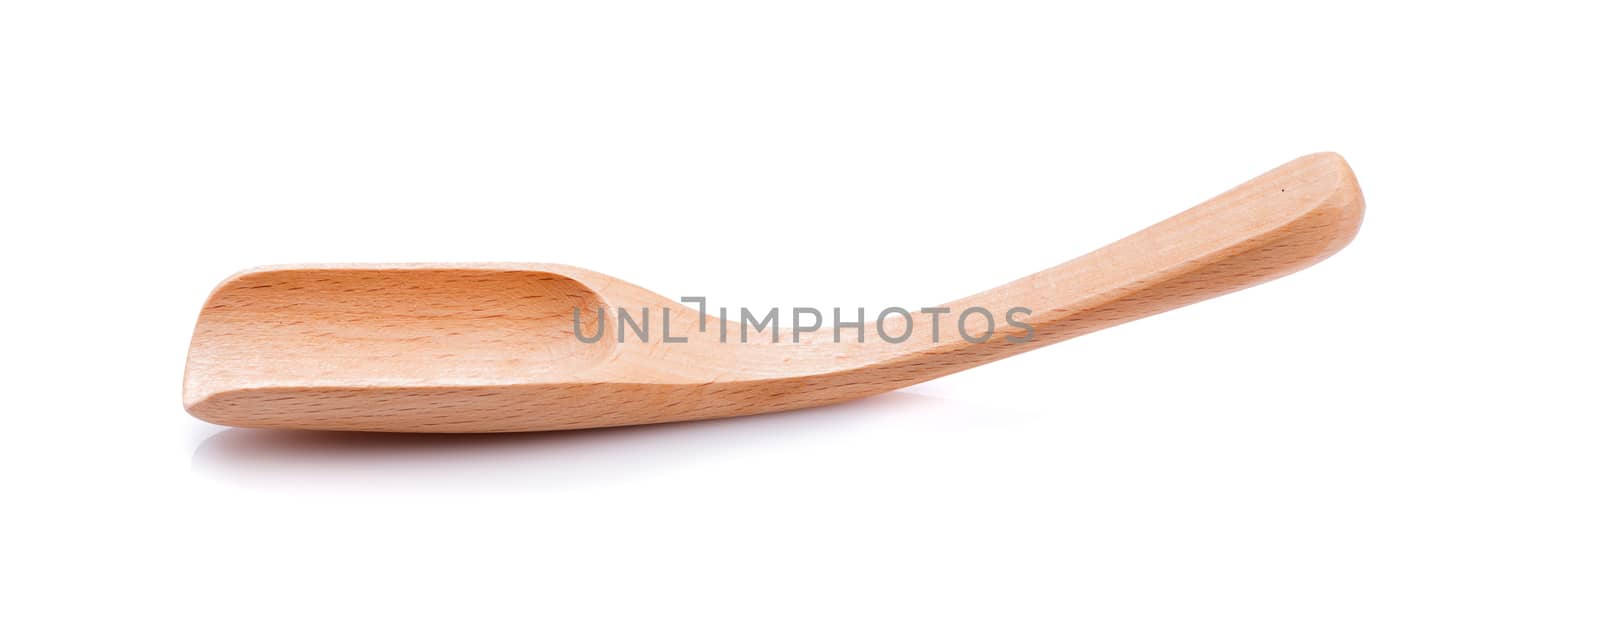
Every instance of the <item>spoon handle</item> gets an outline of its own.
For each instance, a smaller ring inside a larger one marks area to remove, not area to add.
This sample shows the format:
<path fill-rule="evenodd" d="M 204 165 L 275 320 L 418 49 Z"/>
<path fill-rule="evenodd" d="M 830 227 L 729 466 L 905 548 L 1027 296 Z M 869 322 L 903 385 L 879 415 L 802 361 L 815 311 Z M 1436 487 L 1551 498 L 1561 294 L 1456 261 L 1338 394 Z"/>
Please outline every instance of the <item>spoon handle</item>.
<path fill-rule="evenodd" d="M 1351 242 L 1360 225 L 1364 208 L 1362 193 L 1348 164 L 1336 153 L 1318 153 L 1291 161 L 1204 203 L 1082 257 L 947 305 L 956 314 L 970 307 L 984 307 L 997 317 L 1014 307 L 1028 308 L 1032 337 L 999 318 L 997 336 L 1012 339 L 972 343 L 959 341 L 910 349 L 961 369 L 1172 309 L 1278 278 L 1319 262 Z M 953 320 L 945 332 L 957 329 Z"/>

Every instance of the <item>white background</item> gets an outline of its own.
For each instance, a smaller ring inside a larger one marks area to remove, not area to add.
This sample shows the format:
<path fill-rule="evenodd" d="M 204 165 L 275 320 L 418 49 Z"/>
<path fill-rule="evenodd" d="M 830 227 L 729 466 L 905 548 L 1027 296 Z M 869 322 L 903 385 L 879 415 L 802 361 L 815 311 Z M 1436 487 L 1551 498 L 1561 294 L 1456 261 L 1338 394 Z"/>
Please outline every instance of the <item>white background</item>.
<path fill-rule="evenodd" d="M 0 211 L 4 224 L 6 410 L 1 453 L 0 635 L 9 638 L 476 638 L 505 635 L 571 638 L 1593 639 L 1600 635 L 1600 434 L 1595 416 L 1597 98 L 1595 19 L 1575 5 L 1327 3 L 1291 5 L 855 2 L 830 3 L 5 2 L 0 10 Z M 452 438 L 259 432 L 207 426 L 181 411 L 180 381 L 188 335 L 206 292 L 233 271 L 264 263 L 389 261 L 535 261 L 579 264 L 672 296 L 702 295 L 727 306 L 914 306 L 941 303 L 1061 262 L 1155 222 L 1294 157 L 1326 149 L 1346 155 L 1370 203 L 1361 236 L 1330 261 L 1273 283 L 860 403 L 765 417 L 572 433 Z"/>

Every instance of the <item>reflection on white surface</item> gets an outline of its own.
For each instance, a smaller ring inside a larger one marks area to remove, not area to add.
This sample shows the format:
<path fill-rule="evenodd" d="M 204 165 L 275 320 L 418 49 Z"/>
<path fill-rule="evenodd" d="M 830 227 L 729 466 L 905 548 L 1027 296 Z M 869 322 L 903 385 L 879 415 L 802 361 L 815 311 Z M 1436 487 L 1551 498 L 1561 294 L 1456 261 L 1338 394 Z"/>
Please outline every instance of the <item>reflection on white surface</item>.
<path fill-rule="evenodd" d="M 949 418 L 972 412 L 968 425 L 975 430 L 996 417 L 990 412 L 963 403 L 902 391 L 833 406 L 754 416 L 656 425 L 548 432 L 449 435 L 225 429 L 201 442 L 194 453 L 191 466 L 196 473 L 215 480 L 254 487 L 322 486 L 404 490 L 559 489 L 637 481 L 708 460 L 726 460 L 774 449 L 845 446 L 876 435 L 897 438 L 919 438 L 884 433 L 921 430 L 920 439 L 930 436 L 923 426 L 951 424 Z"/>

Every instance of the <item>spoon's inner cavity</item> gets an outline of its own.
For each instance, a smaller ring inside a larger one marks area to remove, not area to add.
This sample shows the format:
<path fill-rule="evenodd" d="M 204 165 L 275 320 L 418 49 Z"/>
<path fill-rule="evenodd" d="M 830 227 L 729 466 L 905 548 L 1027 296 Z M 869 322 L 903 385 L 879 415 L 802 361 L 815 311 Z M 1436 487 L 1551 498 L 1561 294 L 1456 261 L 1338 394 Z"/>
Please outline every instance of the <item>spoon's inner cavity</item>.
<path fill-rule="evenodd" d="M 247 273 L 223 285 L 208 302 L 199 320 L 190 357 L 190 378 L 204 378 L 210 387 L 240 387 L 497 384 L 527 382 L 586 368 L 607 358 L 615 341 L 582 342 L 574 334 L 573 308 L 583 309 L 583 336 L 593 337 L 601 299 L 592 289 L 568 277 L 548 272 L 418 268 L 413 270 L 299 269 Z"/>

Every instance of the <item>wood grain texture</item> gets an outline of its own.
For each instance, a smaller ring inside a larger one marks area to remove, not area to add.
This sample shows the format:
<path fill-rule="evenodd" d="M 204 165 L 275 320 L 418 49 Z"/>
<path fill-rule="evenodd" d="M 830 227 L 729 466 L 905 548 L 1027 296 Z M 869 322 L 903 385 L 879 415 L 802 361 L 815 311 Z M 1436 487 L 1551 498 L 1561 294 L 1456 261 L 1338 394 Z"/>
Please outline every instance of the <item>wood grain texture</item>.
<path fill-rule="evenodd" d="M 1354 175 L 1340 156 L 1323 152 L 1294 160 L 1194 208 L 1078 259 L 943 306 L 956 310 L 982 306 L 997 316 L 994 335 L 977 344 L 957 338 L 955 313 L 942 315 L 937 326 L 918 314 L 904 342 L 883 341 L 869 316 L 865 342 L 834 342 L 831 329 L 741 344 L 739 319 L 707 318 L 708 332 L 698 332 L 699 312 L 617 279 L 571 266 L 547 264 L 443 264 L 307 265 L 258 268 L 237 274 L 218 286 L 204 306 L 193 336 L 184 384 L 185 409 L 205 421 L 242 427 L 417 432 L 531 431 L 641 424 L 754 414 L 823 405 L 882 393 L 1280 277 L 1316 263 L 1348 244 L 1359 228 L 1365 204 Z M 616 308 L 651 312 L 651 340 L 617 340 Z M 573 308 L 584 309 L 584 334 L 593 335 L 600 305 L 610 315 L 598 342 L 584 344 L 573 333 Z M 1032 332 L 1006 324 L 1002 314 L 1014 307 L 1028 308 Z M 662 310 L 670 310 L 674 335 L 687 342 L 667 343 L 659 327 Z M 891 317 L 884 332 L 897 337 L 905 325 Z M 984 334 L 975 316 L 969 334 Z M 721 324 L 729 329 L 729 342 L 719 340 Z"/>

